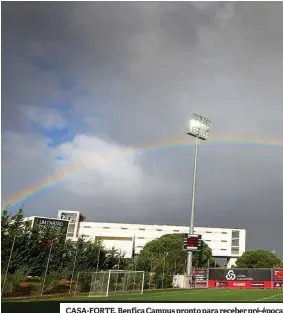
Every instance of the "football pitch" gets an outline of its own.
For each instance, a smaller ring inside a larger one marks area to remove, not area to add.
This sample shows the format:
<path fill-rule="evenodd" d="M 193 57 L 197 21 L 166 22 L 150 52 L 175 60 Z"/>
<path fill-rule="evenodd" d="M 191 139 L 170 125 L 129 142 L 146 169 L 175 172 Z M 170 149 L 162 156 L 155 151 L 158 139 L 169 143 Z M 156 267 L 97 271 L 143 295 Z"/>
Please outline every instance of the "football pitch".
<path fill-rule="evenodd" d="M 70 297 L 47 297 L 28 299 L 29 298 L 21 299 L 1 299 L 5 302 L 37 302 L 41 301 L 48 302 L 122 302 L 195 302 L 283 302 L 283 290 L 276 290 L 234 289 L 198 289 L 194 290 L 181 290 L 159 291 L 147 291 L 142 294 L 128 294 L 110 295 L 107 297 L 90 297 L 86 296 Z"/>

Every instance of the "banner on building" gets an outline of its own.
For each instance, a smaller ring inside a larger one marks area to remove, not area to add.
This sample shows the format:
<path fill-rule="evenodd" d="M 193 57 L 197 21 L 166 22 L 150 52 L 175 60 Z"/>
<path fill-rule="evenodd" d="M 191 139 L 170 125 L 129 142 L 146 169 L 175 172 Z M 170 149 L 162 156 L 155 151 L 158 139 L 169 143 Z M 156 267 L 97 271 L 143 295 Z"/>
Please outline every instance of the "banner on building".
<path fill-rule="evenodd" d="M 68 220 L 55 219 L 49 218 L 35 217 L 33 226 L 46 227 L 53 227 L 60 230 L 63 233 L 67 233 L 69 222 Z"/>

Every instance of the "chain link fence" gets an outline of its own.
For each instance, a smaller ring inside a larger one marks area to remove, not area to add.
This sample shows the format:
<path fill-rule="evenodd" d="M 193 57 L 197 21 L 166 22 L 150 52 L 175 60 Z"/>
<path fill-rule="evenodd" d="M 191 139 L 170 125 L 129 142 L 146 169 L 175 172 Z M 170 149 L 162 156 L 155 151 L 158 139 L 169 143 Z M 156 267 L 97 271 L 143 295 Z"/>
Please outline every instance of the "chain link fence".
<path fill-rule="evenodd" d="M 73 296 L 88 295 L 90 291 L 94 273 L 101 276 L 99 269 L 95 268 L 93 270 L 85 271 L 72 271 L 69 269 L 58 271 L 48 271 L 40 276 L 26 276 L 23 270 L 18 270 L 12 274 L 8 274 L 5 281 L 4 290 L 2 287 L 2 297 L 32 297 L 52 295 L 56 294 Z M 184 284 L 174 284 L 173 282 L 175 275 L 184 275 L 186 266 L 184 262 L 182 263 L 176 259 L 173 266 L 165 261 L 160 262 L 160 260 L 151 263 L 150 270 L 145 272 L 143 290 L 153 290 L 173 288 L 184 288 Z M 129 276 L 127 278 L 127 284 L 135 284 L 134 279 Z M 3 288 L 3 281 L 4 273 L 1 274 L 1 285 Z M 142 268 L 135 267 L 135 271 L 143 271 Z M 180 282 L 182 278 L 177 278 Z M 133 279 L 133 283 L 129 281 Z M 127 285 L 127 289 L 131 288 Z M 120 278 L 118 274 L 118 281 Z"/>

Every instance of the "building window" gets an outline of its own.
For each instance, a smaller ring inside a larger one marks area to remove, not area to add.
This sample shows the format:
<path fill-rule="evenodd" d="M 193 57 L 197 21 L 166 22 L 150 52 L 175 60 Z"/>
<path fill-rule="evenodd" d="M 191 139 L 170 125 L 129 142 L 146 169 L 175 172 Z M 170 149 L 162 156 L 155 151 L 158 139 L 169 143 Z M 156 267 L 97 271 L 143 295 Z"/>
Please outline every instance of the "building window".
<path fill-rule="evenodd" d="M 173 232 L 179 232 L 179 230 L 173 230 Z"/>
<path fill-rule="evenodd" d="M 145 231 L 145 228 L 139 228 L 139 230 L 141 230 Z"/>
<path fill-rule="evenodd" d="M 221 251 L 227 251 L 227 249 L 221 249 Z"/>
<path fill-rule="evenodd" d="M 231 251 L 232 254 L 239 254 L 239 248 L 232 248 Z"/>
<path fill-rule="evenodd" d="M 206 233 L 213 233 L 210 231 L 206 231 Z"/>
<path fill-rule="evenodd" d="M 138 237 L 138 239 L 146 239 L 143 237 Z"/>
<path fill-rule="evenodd" d="M 222 232 L 222 234 L 227 234 L 227 232 Z"/>
<path fill-rule="evenodd" d="M 162 229 L 156 229 L 156 231 L 162 231 Z"/>
<path fill-rule="evenodd" d="M 91 228 L 91 226 L 82 226 L 85 228 Z"/>
<path fill-rule="evenodd" d="M 143 248 L 143 246 L 137 246 L 137 248 Z"/>
<path fill-rule="evenodd" d="M 238 247 L 239 245 L 239 239 L 232 239 L 232 246 L 234 246 Z"/>
<path fill-rule="evenodd" d="M 103 227 L 103 229 L 110 229 L 110 227 Z"/>
<path fill-rule="evenodd" d="M 221 240 L 221 242 L 227 242 L 227 240 Z"/>
<path fill-rule="evenodd" d="M 235 232 L 233 229 L 232 234 L 232 238 L 235 239 L 239 239 L 239 232 L 240 234 L 239 230 L 235 230 Z"/>
<path fill-rule="evenodd" d="M 122 227 L 120 228 L 123 230 L 128 230 L 128 228 Z"/>
<path fill-rule="evenodd" d="M 211 242 L 211 240 L 204 240 L 207 242 Z"/>

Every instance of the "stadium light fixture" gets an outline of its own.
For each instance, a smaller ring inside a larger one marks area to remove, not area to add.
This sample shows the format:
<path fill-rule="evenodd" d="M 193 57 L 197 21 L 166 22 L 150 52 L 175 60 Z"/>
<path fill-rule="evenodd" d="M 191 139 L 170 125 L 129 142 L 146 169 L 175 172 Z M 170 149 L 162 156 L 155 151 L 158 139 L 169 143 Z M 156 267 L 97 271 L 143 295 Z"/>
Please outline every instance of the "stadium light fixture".
<path fill-rule="evenodd" d="M 191 211 L 190 230 L 189 234 L 194 234 L 194 229 L 195 209 L 195 203 L 196 183 L 197 165 L 198 153 L 198 149 L 199 139 L 203 140 L 207 140 L 210 129 L 211 121 L 208 119 L 194 113 L 189 120 L 188 125 L 187 134 L 192 136 L 196 138 L 195 145 L 194 169 L 193 177 L 192 196 Z M 187 276 L 192 276 L 193 270 L 193 264 L 192 266 L 193 256 L 192 251 L 188 251 L 187 266 Z"/>
<path fill-rule="evenodd" d="M 203 140 L 207 140 L 211 122 L 210 120 L 203 117 L 199 115 L 195 114 L 193 114 L 189 120 L 187 134 Z"/>

